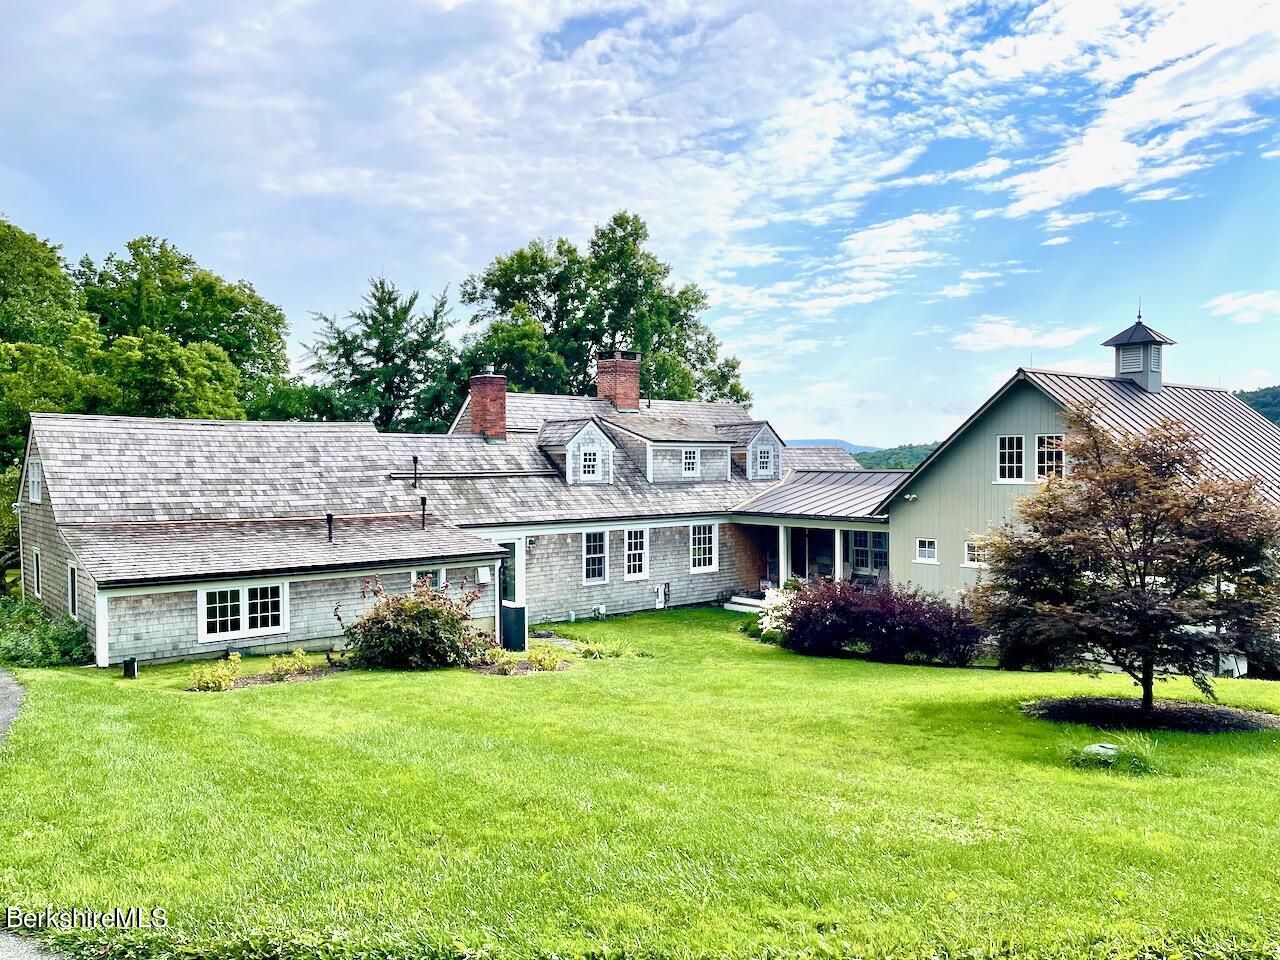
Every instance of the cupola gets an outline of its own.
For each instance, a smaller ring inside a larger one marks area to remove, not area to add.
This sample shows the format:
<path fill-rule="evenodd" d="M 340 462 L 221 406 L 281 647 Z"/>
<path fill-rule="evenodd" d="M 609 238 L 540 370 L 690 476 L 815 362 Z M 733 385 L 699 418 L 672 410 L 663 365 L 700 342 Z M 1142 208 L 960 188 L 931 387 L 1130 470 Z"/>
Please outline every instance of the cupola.
<path fill-rule="evenodd" d="M 1161 392 L 1163 366 L 1162 347 L 1176 342 L 1144 324 L 1139 313 L 1137 322 L 1122 332 L 1104 342 L 1103 346 L 1115 348 L 1115 377 L 1132 380 L 1149 393 Z"/>

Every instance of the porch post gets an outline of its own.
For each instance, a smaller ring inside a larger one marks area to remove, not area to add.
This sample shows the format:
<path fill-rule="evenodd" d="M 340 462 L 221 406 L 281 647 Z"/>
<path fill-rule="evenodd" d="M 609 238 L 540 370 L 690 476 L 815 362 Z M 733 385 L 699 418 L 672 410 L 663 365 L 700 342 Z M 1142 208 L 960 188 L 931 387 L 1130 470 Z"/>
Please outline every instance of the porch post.
<path fill-rule="evenodd" d="M 779 541 L 779 587 L 789 579 L 789 569 L 788 571 L 789 558 L 787 528 L 785 525 L 780 523 L 778 527 Z"/>
<path fill-rule="evenodd" d="M 833 578 L 837 583 L 843 579 L 842 560 L 843 533 L 838 527 L 832 530 L 833 538 Z"/>

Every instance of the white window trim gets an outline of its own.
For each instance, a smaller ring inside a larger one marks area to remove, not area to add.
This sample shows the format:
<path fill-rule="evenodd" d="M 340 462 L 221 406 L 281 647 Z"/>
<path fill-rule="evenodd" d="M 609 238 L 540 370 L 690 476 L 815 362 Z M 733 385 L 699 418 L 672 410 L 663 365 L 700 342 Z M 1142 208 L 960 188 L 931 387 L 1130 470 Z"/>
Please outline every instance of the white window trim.
<path fill-rule="evenodd" d="M 689 546 L 689 573 L 694 574 L 714 573 L 719 571 L 719 524 L 715 522 L 706 523 L 690 524 L 688 528 Z M 712 551 L 712 562 L 709 566 L 699 567 L 694 567 L 694 527 L 711 527 L 712 535 L 711 547 Z"/>
<path fill-rule="evenodd" d="M 27 493 L 28 501 L 32 503 L 44 503 L 44 485 L 43 476 L 42 461 L 38 458 L 34 458 L 28 461 L 27 472 Z"/>
<path fill-rule="evenodd" d="M 701 452 L 701 448 L 694 448 L 686 447 L 681 449 L 680 455 L 681 473 L 681 478 L 700 478 L 702 461 Z M 694 455 L 694 467 L 692 471 L 688 471 L 685 466 L 686 460 L 686 454 L 691 453 Z"/>
<path fill-rule="evenodd" d="M 965 540 L 962 544 L 961 566 L 974 569 L 985 569 L 988 564 L 984 561 L 973 562 L 968 559 L 969 547 L 976 544 L 974 540 Z"/>
<path fill-rule="evenodd" d="M 1026 465 L 1027 453 L 1024 435 L 997 435 L 997 465 L 996 478 L 993 482 L 997 484 L 1024 484 L 1028 482 L 1026 478 L 1027 474 Z M 1001 441 L 1007 439 L 1022 439 L 1020 463 L 1019 461 L 1020 473 L 1018 477 L 1001 478 L 1000 474 L 1001 468 Z"/>
<path fill-rule="evenodd" d="M 584 447 L 578 451 L 579 463 L 579 478 L 581 482 L 596 482 L 602 478 L 602 458 L 598 449 Z M 588 454 L 595 456 L 594 469 L 589 475 L 586 469 L 586 459 Z"/>
<path fill-rule="evenodd" d="M 609 557 L 610 535 L 608 530 L 603 531 L 584 531 L 581 535 L 581 580 L 583 586 L 595 586 L 609 584 Z M 587 538 L 590 533 L 601 533 L 603 540 L 603 579 L 588 579 L 586 575 L 587 545 Z"/>
<path fill-rule="evenodd" d="M 67 560 L 67 581 L 66 598 L 68 615 L 74 620 L 79 621 L 80 591 L 81 582 L 78 576 L 75 564 Z M 75 610 L 72 606 L 73 594 L 75 598 Z M 75 584 L 74 592 L 72 587 L 73 579 Z"/>
<path fill-rule="evenodd" d="M 1039 483 L 1043 483 L 1048 479 L 1049 474 L 1040 474 L 1040 463 L 1039 458 L 1041 441 L 1050 437 L 1056 437 L 1061 445 L 1065 440 L 1065 435 L 1061 434 L 1036 434 L 1035 457 L 1035 480 Z M 1064 477 L 1066 471 L 1065 454 L 1063 454 L 1062 463 Z M 1061 446 L 1059 446 L 1059 452 L 1061 452 Z"/>
<path fill-rule="evenodd" d="M 624 529 L 622 533 L 623 542 L 624 580 L 629 581 L 640 581 L 649 579 L 650 573 L 649 561 L 650 549 L 650 532 L 648 527 L 634 527 Z M 644 538 L 644 547 L 642 552 L 643 560 L 643 572 L 638 574 L 628 572 L 629 563 L 628 534 L 637 532 L 642 533 Z"/>
<path fill-rule="evenodd" d="M 918 537 L 916 540 L 915 552 L 912 562 L 917 564 L 928 565 L 939 565 L 938 552 L 938 542 L 936 538 L 932 537 Z M 933 551 L 935 555 L 932 559 L 920 556 L 921 550 L 921 543 L 933 543 Z"/>
<path fill-rule="evenodd" d="M 43 567 L 40 548 L 32 546 L 32 555 L 33 593 L 36 598 L 43 599 Z"/>
<path fill-rule="evenodd" d="M 289 631 L 289 584 L 287 580 L 269 579 L 202 585 L 197 588 L 197 640 L 202 643 L 226 643 L 239 640 L 286 635 Z M 281 593 L 281 625 L 251 630 L 244 626 L 238 631 L 209 635 L 207 631 L 206 608 L 206 594 L 212 591 L 240 590 L 241 623 L 246 624 L 248 619 L 248 609 L 247 588 L 252 587 L 264 587 L 279 586 Z"/>
<path fill-rule="evenodd" d="M 428 568 L 421 568 L 408 571 L 410 579 L 410 585 L 411 589 L 416 586 L 419 579 L 432 575 L 437 575 L 440 584 L 434 589 L 445 589 L 448 585 L 447 572 L 447 568 L 443 567 L 430 567 Z"/>
<path fill-rule="evenodd" d="M 774 474 L 774 451 L 771 445 L 762 445 L 756 448 L 755 454 L 756 458 L 755 469 L 756 478 L 771 478 Z M 762 465 L 761 460 L 762 455 L 767 460 L 766 464 Z"/>

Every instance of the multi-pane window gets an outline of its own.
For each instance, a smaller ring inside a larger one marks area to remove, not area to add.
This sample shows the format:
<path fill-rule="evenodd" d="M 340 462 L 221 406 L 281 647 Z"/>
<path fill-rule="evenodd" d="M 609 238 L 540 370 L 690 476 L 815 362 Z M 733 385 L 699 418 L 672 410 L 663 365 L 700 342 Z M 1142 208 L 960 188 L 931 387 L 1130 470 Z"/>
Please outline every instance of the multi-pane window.
<path fill-rule="evenodd" d="M 606 533 L 602 530 L 583 533 L 583 553 L 584 559 L 583 578 L 585 583 L 599 583 L 607 581 Z"/>
<path fill-rule="evenodd" d="M 937 543 L 936 539 L 928 538 L 917 538 L 916 560 L 922 562 L 928 562 L 933 563 L 937 562 Z"/>
<path fill-rule="evenodd" d="M 599 475 L 599 455 L 598 451 L 592 450 L 583 450 L 581 453 L 581 477 L 584 479 L 596 479 Z"/>
<path fill-rule="evenodd" d="M 40 461 L 34 459 L 28 462 L 28 500 L 33 503 L 40 503 L 43 499 L 43 480 L 42 465 Z"/>
<path fill-rule="evenodd" d="M 979 545 L 973 541 L 966 541 L 964 544 L 964 563 L 968 566 L 985 566 L 985 556 Z"/>
<path fill-rule="evenodd" d="M 853 531 L 853 545 L 852 566 L 857 570 L 871 570 L 870 532 L 866 531 Z"/>
<path fill-rule="evenodd" d="M 695 524 L 690 527 L 690 562 L 691 570 L 698 571 L 715 570 L 717 566 L 717 537 L 716 524 Z"/>
<path fill-rule="evenodd" d="M 442 568 L 416 570 L 412 575 L 415 587 L 421 581 L 426 581 L 426 585 L 432 588 L 437 589 L 444 585 L 444 572 Z"/>
<path fill-rule="evenodd" d="M 241 623 L 240 590 L 236 588 L 229 589 L 210 590 L 205 593 L 205 633 L 209 636 L 241 632 Z"/>
<path fill-rule="evenodd" d="M 647 576 L 647 530 L 643 529 L 625 530 L 625 576 L 630 579 L 641 579 Z"/>
<path fill-rule="evenodd" d="M 247 602 L 248 628 L 251 632 L 280 626 L 282 622 L 282 593 L 280 584 L 247 587 Z"/>
<path fill-rule="evenodd" d="M 40 552 L 37 548 L 33 548 L 33 564 L 32 568 L 33 582 L 33 591 L 36 597 L 42 597 L 42 571 L 41 556 Z"/>
<path fill-rule="evenodd" d="M 684 449 L 682 452 L 682 475 L 686 477 L 695 477 L 699 475 L 700 459 L 700 451 L 695 448 L 693 449 Z"/>
<path fill-rule="evenodd" d="M 756 450 L 757 462 L 757 475 L 766 477 L 772 474 L 773 451 L 771 447 L 763 446 Z"/>
<path fill-rule="evenodd" d="M 285 633 L 288 628 L 288 593 L 286 584 L 276 583 L 213 588 L 200 591 L 202 639 L 215 640 L 228 640 L 244 637 Z"/>
<path fill-rule="evenodd" d="M 1002 481 L 1020 481 L 1024 479 L 1024 437 L 1003 435 L 998 437 L 998 479 Z"/>
<path fill-rule="evenodd" d="M 77 571 L 74 565 L 68 564 L 68 587 L 67 594 L 68 614 L 74 619 L 78 619 L 78 586 Z"/>
<path fill-rule="evenodd" d="M 1063 434 L 1037 436 L 1037 454 L 1036 475 L 1038 479 L 1044 479 L 1051 476 L 1062 477 L 1064 472 Z"/>
<path fill-rule="evenodd" d="M 872 569 L 877 571 L 887 569 L 889 565 L 889 534 L 885 532 L 876 532 L 871 534 L 871 561 Z"/>

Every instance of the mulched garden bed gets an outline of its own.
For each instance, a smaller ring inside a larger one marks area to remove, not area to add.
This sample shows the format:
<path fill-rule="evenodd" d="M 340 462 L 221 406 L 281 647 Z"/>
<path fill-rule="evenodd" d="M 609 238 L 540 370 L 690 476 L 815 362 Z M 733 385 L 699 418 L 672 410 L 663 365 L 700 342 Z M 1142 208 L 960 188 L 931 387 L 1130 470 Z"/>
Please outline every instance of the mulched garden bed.
<path fill-rule="evenodd" d="M 1140 700 L 1126 697 L 1072 697 L 1040 700 L 1024 705 L 1023 710 L 1027 715 L 1056 722 L 1081 724 L 1108 729 L 1158 730 L 1178 732 L 1209 733 L 1253 732 L 1280 729 L 1280 715 L 1253 710 L 1211 704 L 1157 699 L 1153 714 L 1145 715 L 1140 710 Z"/>
<path fill-rule="evenodd" d="M 501 672 L 496 664 L 488 665 L 472 665 L 467 668 L 482 674 L 509 676 L 522 676 L 538 672 L 556 672 L 570 669 L 571 664 L 567 661 L 559 663 L 554 671 L 536 671 L 532 667 L 528 659 L 517 660 L 514 671 Z"/>
<path fill-rule="evenodd" d="M 287 675 L 281 679 L 275 679 L 268 673 L 257 674 L 236 678 L 231 689 L 239 689 L 257 686 L 268 686 L 312 681 L 349 669 L 342 666 L 326 666 L 310 668 L 304 672 Z M 200 691 L 193 687 L 188 687 L 186 692 L 227 692 L 225 691 Z"/>

